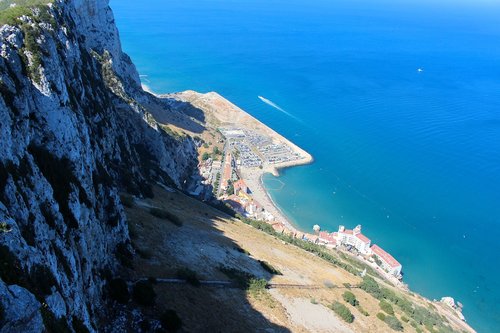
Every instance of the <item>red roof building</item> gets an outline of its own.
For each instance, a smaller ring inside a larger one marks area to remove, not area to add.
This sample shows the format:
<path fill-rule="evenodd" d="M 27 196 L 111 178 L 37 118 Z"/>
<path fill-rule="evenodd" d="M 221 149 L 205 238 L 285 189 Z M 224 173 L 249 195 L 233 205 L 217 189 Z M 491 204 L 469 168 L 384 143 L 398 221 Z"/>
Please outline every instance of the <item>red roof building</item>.
<path fill-rule="evenodd" d="M 335 233 L 329 233 L 325 231 L 321 231 L 320 233 L 319 231 L 319 240 L 326 243 L 334 245 L 336 245 L 337 241 L 336 240 Z"/>
<path fill-rule="evenodd" d="M 382 263 L 382 266 L 392 274 L 396 276 L 400 274 L 402 269 L 402 265 L 391 255 L 377 245 L 373 245 L 371 248 L 372 254 L 379 258 Z"/>

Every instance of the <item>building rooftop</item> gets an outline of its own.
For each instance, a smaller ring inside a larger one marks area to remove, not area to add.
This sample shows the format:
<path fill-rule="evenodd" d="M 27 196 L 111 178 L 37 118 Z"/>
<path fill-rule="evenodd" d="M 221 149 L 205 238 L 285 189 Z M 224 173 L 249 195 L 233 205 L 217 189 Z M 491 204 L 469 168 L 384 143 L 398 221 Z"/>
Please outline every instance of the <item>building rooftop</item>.
<path fill-rule="evenodd" d="M 320 238 L 325 240 L 331 243 L 332 243 L 336 244 L 335 233 L 329 233 L 325 231 L 322 231 L 318 233 Z"/>
<path fill-rule="evenodd" d="M 391 255 L 377 245 L 373 245 L 372 247 L 371 245 L 371 250 L 376 254 L 391 267 L 394 268 L 401 266 L 401 264 Z"/>
<path fill-rule="evenodd" d="M 363 242 L 367 244 L 370 243 L 370 239 L 368 238 L 364 235 L 360 233 L 359 234 L 355 234 L 357 235 L 355 236 Z"/>

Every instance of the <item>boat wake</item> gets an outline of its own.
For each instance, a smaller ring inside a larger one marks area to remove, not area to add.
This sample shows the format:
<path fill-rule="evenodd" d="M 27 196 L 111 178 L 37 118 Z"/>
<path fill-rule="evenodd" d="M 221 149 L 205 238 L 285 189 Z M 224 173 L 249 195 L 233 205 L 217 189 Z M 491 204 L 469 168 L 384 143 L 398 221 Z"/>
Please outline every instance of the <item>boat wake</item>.
<path fill-rule="evenodd" d="M 300 119 L 286 111 L 278 105 L 270 100 L 266 98 L 261 96 L 257 96 L 261 101 L 270 106 L 278 110 L 292 118 L 300 122 L 302 122 Z"/>

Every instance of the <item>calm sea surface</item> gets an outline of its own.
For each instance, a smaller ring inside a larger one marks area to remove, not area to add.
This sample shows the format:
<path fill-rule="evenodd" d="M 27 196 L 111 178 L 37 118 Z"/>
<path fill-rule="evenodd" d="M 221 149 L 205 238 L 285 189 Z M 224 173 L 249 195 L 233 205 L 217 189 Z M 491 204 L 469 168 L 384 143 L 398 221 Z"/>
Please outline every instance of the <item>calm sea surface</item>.
<path fill-rule="evenodd" d="M 486 2 L 442 2 L 439 6 L 426 2 L 399 1 L 247 0 L 151 1 L 111 0 L 124 47 L 136 64 L 144 82 L 159 93 L 191 89 L 203 92 L 217 91 L 315 156 L 313 165 L 288 169 L 278 179 L 267 175 L 263 181 L 277 204 L 297 226 L 309 232 L 314 224 L 333 231 L 341 224 L 351 227 L 362 223 L 365 234 L 395 256 L 403 265 L 405 280 L 412 289 L 432 299 L 450 295 L 464 303 L 464 315 L 479 332 L 500 332 L 500 5 Z M 286 113 L 263 103 L 259 94 L 279 105 Z"/>

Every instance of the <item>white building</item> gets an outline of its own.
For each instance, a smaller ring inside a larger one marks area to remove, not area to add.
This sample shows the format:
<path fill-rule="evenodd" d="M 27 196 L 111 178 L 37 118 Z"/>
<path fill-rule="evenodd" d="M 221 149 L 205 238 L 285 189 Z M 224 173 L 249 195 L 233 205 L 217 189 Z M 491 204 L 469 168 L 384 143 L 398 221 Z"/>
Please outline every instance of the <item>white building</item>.
<path fill-rule="evenodd" d="M 337 236 L 337 244 L 342 245 L 348 245 L 352 246 L 357 249 L 361 253 L 367 255 L 371 254 L 370 246 L 371 240 L 361 233 L 361 225 L 356 226 L 353 230 L 345 229 L 345 227 L 340 224 Z"/>

